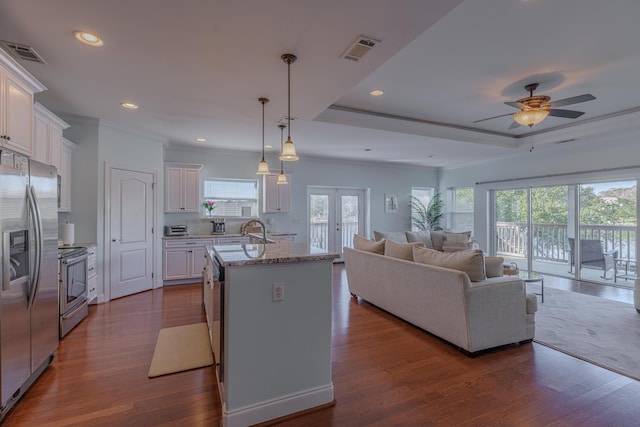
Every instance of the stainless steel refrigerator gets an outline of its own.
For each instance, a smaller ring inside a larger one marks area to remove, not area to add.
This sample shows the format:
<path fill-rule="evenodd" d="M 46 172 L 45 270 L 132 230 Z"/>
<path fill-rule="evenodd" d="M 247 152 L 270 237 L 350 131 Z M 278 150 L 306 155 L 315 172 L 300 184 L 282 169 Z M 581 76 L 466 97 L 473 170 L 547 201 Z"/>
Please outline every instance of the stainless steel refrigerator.
<path fill-rule="evenodd" d="M 33 161 L 22 155 L 0 147 L 0 231 L 1 235 L 0 268 L 2 283 L 0 295 L 0 365 L 1 399 L 0 420 L 52 361 L 58 346 L 58 291 L 57 254 L 58 226 L 57 209 L 57 177 L 56 168 Z"/>

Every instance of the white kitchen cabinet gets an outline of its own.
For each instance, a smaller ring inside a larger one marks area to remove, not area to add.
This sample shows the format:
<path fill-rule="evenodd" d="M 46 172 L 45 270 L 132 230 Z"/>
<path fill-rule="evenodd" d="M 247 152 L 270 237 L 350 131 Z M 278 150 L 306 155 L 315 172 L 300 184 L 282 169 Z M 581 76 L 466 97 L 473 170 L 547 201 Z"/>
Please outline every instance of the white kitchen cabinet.
<path fill-rule="evenodd" d="M 165 213 L 178 213 L 191 212 L 198 213 L 201 211 L 200 202 L 200 171 L 203 165 L 183 164 L 165 164 Z"/>
<path fill-rule="evenodd" d="M 1 145 L 31 157 L 33 153 L 33 137 L 34 115 L 33 109 L 34 93 L 42 91 L 46 88 L 32 76 L 5 52 L 0 48 L 0 145 Z"/>
<path fill-rule="evenodd" d="M 163 245 L 163 281 L 179 281 L 182 283 L 192 283 L 201 281 L 205 262 L 205 247 L 213 245 L 215 239 L 186 239 L 165 239 Z"/>
<path fill-rule="evenodd" d="M 287 180 L 287 184 L 277 184 L 277 174 L 269 175 L 264 175 L 263 182 L 263 197 L 264 201 L 263 206 L 263 213 L 268 213 L 289 212 L 291 208 L 291 197 L 290 193 L 291 185 L 291 175 L 285 173 Z"/>
<path fill-rule="evenodd" d="M 87 246 L 88 255 L 87 260 L 87 284 L 88 292 L 87 297 L 89 304 L 97 304 L 97 253 L 95 245 Z"/>
<path fill-rule="evenodd" d="M 72 151 L 75 146 L 75 144 L 63 138 L 61 152 L 61 164 L 58 170 L 59 190 L 59 199 L 58 208 L 59 212 L 71 212 L 71 178 L 72 156 Z"/>
<path fill-rule="evenodd" d="M 37 102 L 34 106 L 34 130 L 33 159 L 43 163 L 55 166 L 58 171 L 58 175 L 61 175 L 63 130 L 70 126 Z"/>

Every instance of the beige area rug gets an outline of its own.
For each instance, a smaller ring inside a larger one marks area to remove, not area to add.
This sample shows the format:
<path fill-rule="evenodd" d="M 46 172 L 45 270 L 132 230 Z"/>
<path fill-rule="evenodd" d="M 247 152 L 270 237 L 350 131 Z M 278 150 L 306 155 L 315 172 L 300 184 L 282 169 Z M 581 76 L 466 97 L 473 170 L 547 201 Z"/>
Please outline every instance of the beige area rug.
<path fill-rule="evenodd" d="M 183 326 L 161 329 L 158 336 L 154 353 L 149 370 L 148 377 L 150 378 L 207 366 L 213 364 L 213 357 L 209 340 L 208 329 L 206 323 L 198 323 Z"/>
<path fill-rule="evenodd" d="M 637 380 L 640 380 L 640 316 L 633 305 L 592 296 L 546 287 L 544 303 L 537 306 L 535 341 L 544 345 Z"/>

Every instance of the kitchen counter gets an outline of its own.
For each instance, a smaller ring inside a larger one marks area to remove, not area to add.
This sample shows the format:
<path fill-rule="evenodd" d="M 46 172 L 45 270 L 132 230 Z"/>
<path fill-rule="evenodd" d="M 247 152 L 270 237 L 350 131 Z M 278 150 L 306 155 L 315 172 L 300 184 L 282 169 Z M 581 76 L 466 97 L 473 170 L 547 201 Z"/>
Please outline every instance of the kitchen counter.
<path fill-rule="evenodd" d="M 242 234 L 238 233 L 233 233 L 217 234 L 208 233 L 206 234 L 192 234 L 181 236 L 163 236 L 163 239 L 169 240 L 174 239 L 189 239 L 210 238 L 233 238 L 242 237 Z"/>
<path fill-rule="evenodd" d="M 264 244 L 222 245 L 215 245 L 209 250 L 213 251 L 208 255 L 212 258 L 216 257 L 220 264 L 224 267 L 251 265 L 270 264 L 332 260 L 340 255 L 336 253 L 329 253 L 321 249 L 313 247 L 300 243 L 296 243 L 286 240 L 277 240 L 272 243 Z"/>
<path fill-rule="evenodd" d="M 335 405 L 331 368 L 332 304 L 332 262 L 340 255 L 287 240 L 278 240 L 268 244 L 214 245 L 206 248 L 204 303 L 213 351 L 216 355 L 218 384 L 222 403 L 222 425 L 228 427 L 252 425 L 298 412 Z M 215 280 L 220 269 L 223 274 L 223 281 Z"/>

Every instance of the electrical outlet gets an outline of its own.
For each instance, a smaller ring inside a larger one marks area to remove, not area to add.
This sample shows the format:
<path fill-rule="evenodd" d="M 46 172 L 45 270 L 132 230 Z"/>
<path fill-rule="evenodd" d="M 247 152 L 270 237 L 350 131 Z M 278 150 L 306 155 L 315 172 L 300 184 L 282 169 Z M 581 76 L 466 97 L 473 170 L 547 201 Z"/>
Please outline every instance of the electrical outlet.
<path fill-rule="evenodd" d="M 280 282 L 274 282 L 272 285 L 273 297 L 273 301 L 283 301 L 284 299 L 284 283 Z"/>

